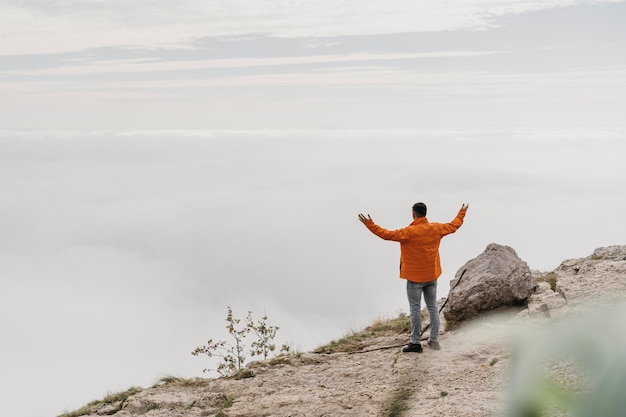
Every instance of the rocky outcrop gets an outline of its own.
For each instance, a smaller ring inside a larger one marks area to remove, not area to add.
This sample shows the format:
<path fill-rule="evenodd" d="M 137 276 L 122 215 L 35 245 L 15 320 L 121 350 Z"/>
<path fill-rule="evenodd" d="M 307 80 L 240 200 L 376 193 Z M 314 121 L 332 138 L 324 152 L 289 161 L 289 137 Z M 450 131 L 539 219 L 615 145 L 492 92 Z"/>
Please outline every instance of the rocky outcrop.
<path fill-rule="evenodd" d="M 584 258 L 563 261 L 560 266 L 550 273 L 554 275 L 553 279 L 556 283 L 555 290 L 574 303 L 583 303 L 592 298 L 609 300 L 613 298 L 620 298 L 626 289 L 626 246 L 610 246 L 596 249 L 591 255 Z"/>
<path fill-rule="evenodd" d="M 461 267 L 450 285 L 452 289 L 449 294 L 444 316 L 447 321 L 460 321 L 477 316 L 483 312 L 503 307 L 522 303 L 531 295 L 533 288 L 532 275 L 528 266 L 511 247 L 493 243 L 488 245 L 484 252 Z"/>

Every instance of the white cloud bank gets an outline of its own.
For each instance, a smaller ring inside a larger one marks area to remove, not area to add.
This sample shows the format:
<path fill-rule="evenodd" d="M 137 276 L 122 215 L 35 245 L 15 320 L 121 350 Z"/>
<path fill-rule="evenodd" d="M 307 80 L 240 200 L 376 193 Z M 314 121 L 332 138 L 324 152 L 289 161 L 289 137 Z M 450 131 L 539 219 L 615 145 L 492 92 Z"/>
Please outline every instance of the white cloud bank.
<path fill-rule="evenodd" d="M 407 310 L 403 282 L 397 278 L 398 245 L 377 239 L 358 222 L 356 215 L 363 210 L 388 229 L 410 223 L 410 206 L 417 200 L 428 203 L 430 221 L 450 221 L 463 201 L 472 204 L 464 226 L 442 242 L 442 275 L 438 295 L 444 296 L 453 273 L 492 242 L 511 245 L 532 268 L 551 270 L 566 258 L 588 256 L 596 247 L 623 243 L 626 224 L 620 221 L 626 208 L 622 184 L 626 181 L 624 128 L 595 130 L 460 130 L 232 132 L 214 131 L 119 132 L 0 131 L 0 281 L 0 328 L 4 329 L 0 352 L 0 391 L 13 393 L 3 403 L 3 416 L 20 417 L 55 415 L 131 385 L 148 386 L 162 374 L 197 376 L 209 364 L 189 353 L 209 337 L 224 338 L 224 308 L 230 303 L 238 316 L 248 310 L 266 314 L 281 328 L 279 339 L 304 352 L 382 316 Z M 27 401 L 36 391 L 38 402 Z"/>

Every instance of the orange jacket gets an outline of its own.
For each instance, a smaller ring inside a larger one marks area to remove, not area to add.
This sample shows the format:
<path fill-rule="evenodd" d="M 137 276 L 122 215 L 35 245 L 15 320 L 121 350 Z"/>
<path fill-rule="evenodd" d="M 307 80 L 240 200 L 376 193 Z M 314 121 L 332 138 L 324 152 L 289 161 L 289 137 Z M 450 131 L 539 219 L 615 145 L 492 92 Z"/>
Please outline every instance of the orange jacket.
<path fill-rule="evenodd" d="M 400 267 L 400 278 L 416 282 L 429 282 L 438 278 L 442 274 L 439 253 L 440 240 L 446 235 L 453 233 L 462 225 L 466 210 L 460 209 L 455 219 L 448 223 L 430 223 L 426 217 L 417 218 L 407 227 L 396 230 L 387 230 L 377 225 L 372 221 L 368 221 L 364 224 L 373 233 L 383 239 L 400 242 L 401 246 Z"/>

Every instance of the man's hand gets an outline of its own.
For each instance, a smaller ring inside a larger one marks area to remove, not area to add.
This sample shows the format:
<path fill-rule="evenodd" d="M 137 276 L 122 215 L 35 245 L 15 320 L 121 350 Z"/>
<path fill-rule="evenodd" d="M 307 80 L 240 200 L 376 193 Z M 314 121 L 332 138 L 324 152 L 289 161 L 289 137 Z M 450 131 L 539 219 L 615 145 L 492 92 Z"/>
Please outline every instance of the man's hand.
<path fill-rule="evenodd" d="M 461 208 L 461 210 L 462 210 L 466 211 L 469 207 L 469 204 L 463 204 Z"/>
<path fill-rule="evenodd" d="M 368 214 L 366 218 L 366 216 L 362 214 L 359 214 L 358 217 L 360 221 L 364 224 L 365 224 L 369 221 L 373 221 L 369 214 Z"/>

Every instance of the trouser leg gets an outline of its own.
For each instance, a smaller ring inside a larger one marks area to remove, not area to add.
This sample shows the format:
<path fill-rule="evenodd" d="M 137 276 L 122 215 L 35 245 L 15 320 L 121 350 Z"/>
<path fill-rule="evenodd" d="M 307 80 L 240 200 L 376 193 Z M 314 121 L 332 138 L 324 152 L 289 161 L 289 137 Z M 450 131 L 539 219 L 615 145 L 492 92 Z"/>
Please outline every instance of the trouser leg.
<path fill-rule="evenodd" d="M 429 313 L 430 323 L 430 340 L 435 342 L 438 341 L 439 332 L 440 326 L 440 320 L 437 303 L 437 280 L 425 284 L 422 290 L 424 294 L 424 299 Z"/>
<path fill-rule="evenodd" d="M 418 283 L 407 280 L 407 294 L 410 310 L 410 319 L 411 331 L 410 342 L 415 344 L 420 343 L 421 323 L 421 306 L 422 286 Z"/>

